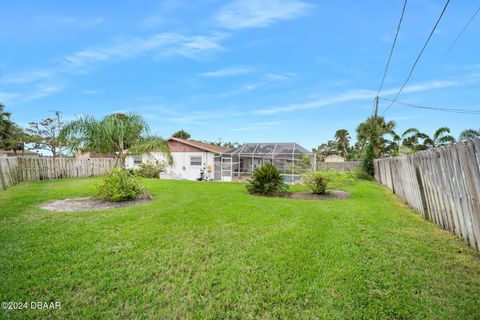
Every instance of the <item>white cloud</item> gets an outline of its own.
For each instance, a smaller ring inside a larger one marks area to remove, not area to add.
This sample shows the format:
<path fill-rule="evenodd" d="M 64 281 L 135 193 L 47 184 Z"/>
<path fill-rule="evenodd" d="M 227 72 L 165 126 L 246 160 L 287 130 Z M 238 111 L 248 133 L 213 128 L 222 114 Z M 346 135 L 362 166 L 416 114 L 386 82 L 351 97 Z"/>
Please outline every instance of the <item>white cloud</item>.
<path fill-rule="evenodd" d="M 266 27 L 278 21 L 285 20 L 291 20 L 305 13 L 311 5 L 299 0 L 236 0 L 225 6 L 221 10 L 215 17 L 217 25 L 229 29 L 255 28 Z"/>
<path fill-rule="evenodd" d="M 6 103 L 21 96 L 19 93 L 9 92 L 0 92 L 0 102 L 5 104 Z"/>
<path fill-rule="evenodd" d="M 77 28 L 88 28 L 96 26 L 104 22 L 104 17 L 97 17 L 87 18 L 83 17 L 81 18 L 69 16 L 61 15 L 49 14 L 45 14 L 47 15 L 42 15 L 38 16 L 36 20 L 43 25 L 56 25 L 69 26 Z"/>
<path fill-rule="evenodd" d="M 329 105 L 345 102 L 367 100 L 373 100 L 376 94 L 376 90 L 368 90 L 360 89 L 358 90 L 350 90 L 325 98 L 306 102 L 287 105 L 285 106 L 262 109 L 256 111 L 257 114 L 268 115 L 280 113 L 292 112 L 302 110 L 315 109 Z M 446 81 L 432 81 L 408 86 L 402 91 L 405 93 L 410 93 L 430 90 L 460 85 L 461 81 L 444 80 Z M 388 89 L 383 91 L 382 96 L 388 96 L 398 93 L 399 88 Z"/>
<path fill-rule="evenodd" d="M 55 71 L 53 70 L 36 70 L 34 71 L 17 74 L 11 75 L 10 77 L 7 73 L 5 77 L 0 79 L 0 81 L 4 83 L 15 84 L 28 83 L 37 81 L 52 77 L 55 73 Z"/>
<path fill-rule="evenodd" d="M 248 84 L 246 85 L 238 91 L 237 92 L 247 91 L 251 91 L 256 90 L 263 87 L 279 83 L 287 81 L 293 78 L 294 78 L 294 74 L 290 73 L 281 74 L 273 73 L 268 73 L 264 75 L 263 75 L 260 81 L 253 83 Z"/>
<path fill-rule="evenodd" d="M 39 99 L 53 94 L 62 90 L 61 86 L 48 84 L 50 85 L 39 85 L 29 92 L 24 92 L 20 93 L 16 92 L 0 92 L 0 102 L 7 103 L 14 100 L 31 101 Z"/>
<path fill-rule="evenodd" d="M 175 55 L 185 56 L 191 58 L 200 58 L 203 54 L 223 50 L 219 42 L 223 39 L 223 35 L 216 34 L 207 36 L 190 36 L 172 33 L 162 33 L 146 37 L 141 37 L 125 39 L 121 39 L 109 45 L 84 49 L 72 54 L 68 55 L 63 58 L 67 64 L 65 66 L 69 68 L 83 69 L 88 68 L 94 63 L 99 62 L 105 62 L 113 60 L 121 60 L 135 57 L 150 53 L 157 57 L 167 57 Z"/>
<path fill-rule="evenodd" d="M 24 94 L 22 100 L 27 101 L 31 101 L 39 99 L 56 93 L 61 91 L 62 87 L 55 85 L 41 85 L 34 89 L 35 90 L 29 94 Z"/>
<path fill-rule="evenodd" d="M 240 67 L 230 67 L 232 68 L 227 68 L 209 72 L 201 73 L 200 76 L 215 78 L 226 77 L 240 75 L 250 73 L 254 71 L 252 68 Z"/>

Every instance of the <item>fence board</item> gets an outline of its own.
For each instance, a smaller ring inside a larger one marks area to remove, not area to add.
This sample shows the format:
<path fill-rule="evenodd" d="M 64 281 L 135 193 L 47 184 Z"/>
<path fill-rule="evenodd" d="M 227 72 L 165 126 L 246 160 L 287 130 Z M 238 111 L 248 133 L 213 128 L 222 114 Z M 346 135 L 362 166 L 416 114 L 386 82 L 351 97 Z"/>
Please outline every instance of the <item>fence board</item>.
<path fill-rule="evenodd" d="M 462 142 L 416 153 L 411 155 L 392 158 L 378 159 L 374 161 L 375 175 L 376 181 L 386 186 L 412 207 L 417 212 L 427 219 L 465 239 L 468 244 L 480 250 L 480 139 L 474 139 L 466 142 Z"/>
<path fill-rule="evenodd" d="M 22 181 L 56 179 L 80 177 L 99 176 L 104 175 L 115 166 L 115 159 L 109 158 L 82 159 L 76 158 L 58 158 L 54 159 L 50 157 L 0 157 L 0 190 L 3 190 Z"/>

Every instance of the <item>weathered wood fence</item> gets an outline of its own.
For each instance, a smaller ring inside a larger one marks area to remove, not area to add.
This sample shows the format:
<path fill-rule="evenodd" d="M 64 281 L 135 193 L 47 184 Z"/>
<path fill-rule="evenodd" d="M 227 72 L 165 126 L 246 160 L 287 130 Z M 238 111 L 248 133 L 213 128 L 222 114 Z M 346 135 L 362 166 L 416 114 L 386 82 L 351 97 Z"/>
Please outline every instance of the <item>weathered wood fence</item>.
<path fill-rule="evenodd" d="M 109 158 L 93 158 L 89 159 L 71 158 L 58 158 L 54 159 L 50 157 L 0 157 L 0 190 L 5 189 L 22 181 L 56 179 L 79 177 L 87 177 L 104 175 L 115 166 L 115 159 Z"/>
<path fill-rule="evenodd" d="M 327 171 L 331 170 L 339 172 L 349 171 L 357 169 L 360 165 L 362 161 L 351 161 L 347 162 L 317 162 L 317 171 Z"/>
<path fill-rule="evenodd" d="M 392 158 L 374 160 L 376 181 L 386 186 L 406 202 L 426 219 L 434 222 L 441 227 L 462 237 L 472 246 L 480 250 L 480 139 L 476 139 L 466 142 L 462 142 L 409 155 Z"/>

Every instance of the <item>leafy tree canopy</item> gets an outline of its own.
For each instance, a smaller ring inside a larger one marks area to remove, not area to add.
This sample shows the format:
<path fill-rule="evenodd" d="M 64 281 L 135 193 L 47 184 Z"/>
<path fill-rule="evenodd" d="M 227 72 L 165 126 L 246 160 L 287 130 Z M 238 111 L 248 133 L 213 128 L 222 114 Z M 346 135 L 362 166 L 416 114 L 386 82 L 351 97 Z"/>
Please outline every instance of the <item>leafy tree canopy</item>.
<path fill-rule="evenodd" d="M 187 132 L 184 130 L 180 130 L 172 134 L 172 137 L 178 138 L 186 140 L 190 139 L 191 135 Z"/>

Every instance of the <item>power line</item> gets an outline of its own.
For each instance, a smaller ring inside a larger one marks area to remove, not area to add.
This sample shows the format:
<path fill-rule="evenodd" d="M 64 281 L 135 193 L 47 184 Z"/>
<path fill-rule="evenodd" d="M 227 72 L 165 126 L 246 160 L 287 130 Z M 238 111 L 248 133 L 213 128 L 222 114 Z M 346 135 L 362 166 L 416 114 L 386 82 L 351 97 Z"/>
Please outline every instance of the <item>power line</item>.
<path fill-rule="evenodd" d="M 436 107 L 417 105 L 419 104 L 405 103 L 407 102 L 394 101 L 391 99 L 386 98 L 382 98 L 382 99 L 387 101 L 405 106 L 410 107 L 429 110 L 446 112 L 457 113 L 472 114 L 476 114 L 480 115 L 480 109 L 475 110 L 475 109 L 453 108 Z"/>
<path fill-rule="evenodd" d="M 440 15 L 437 20 L 428 37 L 424 45 L 411 68 L 409 73 L 406 79 L 398 92 L 391 103 L 384 111 L 382 114 L 385 114 L 388 110 L 398 98 L 401 93 L 410 79 L 416 66 L 420 59 L 431 38 L 433 35 L 449 4 L 450 0 L 447 0 Z"/>
<path fill-rule="evenodd" d="M 401 16 L 399 21 L 397 27 L 393 43 L 392 44 L 384 72 L 379 89 L 378 88 L 377 96 L 379 95 L 383 87 L 386 76 L 391 59 L 396 43 L 400 28 L 404 15 L 407 3 L 408 0 L 405 0 L 403 6 Z"/>
<path fill-rule="evenodd" d="M 463 34 L 468 27 L 474 19 L 480 10 L 480 6 L 474 13 L 457 36 L 446 51 L 444 55 L 444 57 L 449 53 L 452 48 Z"/>

